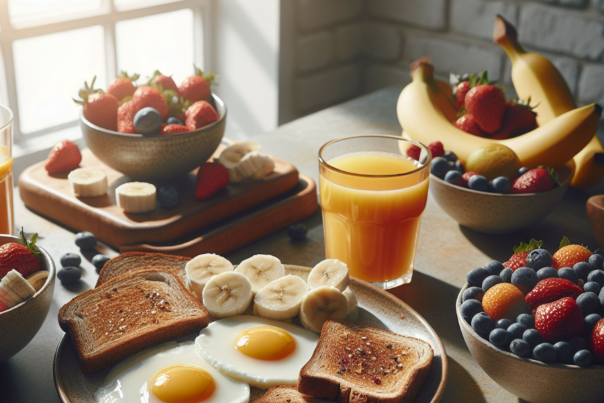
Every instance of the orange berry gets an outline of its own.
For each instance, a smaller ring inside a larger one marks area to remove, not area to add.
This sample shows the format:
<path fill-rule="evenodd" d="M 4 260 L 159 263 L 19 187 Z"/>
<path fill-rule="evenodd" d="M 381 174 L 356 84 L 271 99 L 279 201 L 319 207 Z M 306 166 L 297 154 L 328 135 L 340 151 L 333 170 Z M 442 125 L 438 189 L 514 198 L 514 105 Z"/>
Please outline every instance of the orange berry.
<path fill-rule="evenodd" d="M 592 254 L 588 249 L 582 246 L 578 245 L 569 245 L 559 249 L 552 257 L 553 263 L 553 267 L 557 270 L 564 267 L 573 267 L 577 263 L 582 262 L 586 262 Z"/>
<path fill-rule="evenodd" d="M 507 318 L 514 321 L 518 315 L 529 311 L 528 306 L 525 301 L 525 297 L 521 291 L 514 285 L 507 283 L 500 283 L 490 288 L 484 295 L 482 301 L 483 310 L 490 316 L 493 321 L 496 321 L 503 318 Z"/>

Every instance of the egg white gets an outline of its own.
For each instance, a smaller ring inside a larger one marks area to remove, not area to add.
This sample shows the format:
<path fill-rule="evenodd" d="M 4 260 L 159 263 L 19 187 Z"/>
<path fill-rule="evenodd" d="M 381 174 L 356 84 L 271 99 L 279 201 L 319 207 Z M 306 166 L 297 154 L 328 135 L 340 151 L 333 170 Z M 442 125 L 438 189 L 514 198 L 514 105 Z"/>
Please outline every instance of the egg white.
<path fill-rule="evenodd" d="M 266 389 L 279 385 L 297 385 L 299 371 L 310 360 L 319 339 L 318 335 L 295 325 L 254 316 L 237 316 L 226 319 L 217 320 L 201 331 L 195 342 L 199 355 L 221 373 L 234 380 L 247 383 L 260 389 Z M 237 336 L 245 330 L 257 326 L 273 326 L 284 330 L 291 334 L 296 343 L 296 349 L 288 356 L 278 361 L 264 361 L 247 356 L 235 348 Z"/>
<path fill-rule="evenodd" d="M 200 357 L 194 344 L 190 341 L 182 343 L 170 342 L 145 350 L 130 357 L 114 366 L 99 389 L 95 393 L 95 399 L 97 403 L 139 402 L 144 403 L 163 403 L 147 391 L 147 383 L 156 373 L 167 367 L 179 364 L 192 364 L 203 368 L 211 375 L 215 382 L 216 388 L 211 397 L 207 399 L 202 403 L 249 403 L 250 390 L 247 384 L 234 381 L 222 375 Z"/>

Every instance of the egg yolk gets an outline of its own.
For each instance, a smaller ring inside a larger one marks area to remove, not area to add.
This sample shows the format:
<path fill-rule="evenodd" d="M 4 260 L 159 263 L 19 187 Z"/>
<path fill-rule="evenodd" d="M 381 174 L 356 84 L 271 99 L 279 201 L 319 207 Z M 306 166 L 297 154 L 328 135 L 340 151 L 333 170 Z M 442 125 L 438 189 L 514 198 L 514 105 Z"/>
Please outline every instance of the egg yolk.
<path fill-rule="evenodd" d="M 259 360 L 272 361 L 280 360 L 290 355 L 295 350 L 296 344 L 291 334 L 282 329 L 270 326 L 259 326 L 244 330 L 236 338 L 236 349 L 248 356 Z"/>
<path fill-rule="evenodd" d="M 211 375 L 205 370 L 199 366 L 182 364 L 164 368 L 152 377 L 149 383 L 151 393 L 161 401 L 167 403 L 196 403 L 203 402 L 212 395 L 215 390 L 215 382 Z"/>

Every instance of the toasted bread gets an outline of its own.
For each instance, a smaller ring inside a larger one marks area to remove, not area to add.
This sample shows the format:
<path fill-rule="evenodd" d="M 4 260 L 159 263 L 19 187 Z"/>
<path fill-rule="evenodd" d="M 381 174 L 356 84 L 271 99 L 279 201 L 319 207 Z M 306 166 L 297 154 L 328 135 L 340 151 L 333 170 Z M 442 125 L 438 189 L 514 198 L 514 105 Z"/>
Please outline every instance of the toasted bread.
<path fill-rule="evenodd" d="M 411 403 L 428 375 L 434 352 L 429 344 L 420 340 L 379 329 L 343 322 L 329 320 L 324 324 L 319 341 L 312 357 L 299 373 L 298 390 L 302 393 L 312 396 L 344 403 L 352 402 L 377 403 Z"/>
<path fill-rule="evenodd" d="M 178 277 L 170 273 L 151 269 L 136 271 L 109 281 L 76 297 L 61 308 L 58 317 L 61 328 L 69 334 L 76 350 L 83 371 L 87 373 L 102 369 L 152 345 L 174 339 L 202 329 L 208 325 L 210 318 L 205 308 L 187 289 Z"/>
<path fill-rule="evenodd" d="M 255 403 L 285 403 L 283 402 L 292 403 L 330 403 L 330 401 L 316 398 L 300 393 L 295 386 L 280 385 L 270 389 L 260 398 L 255 401 Z"/>
<path fill-rule="evenodd" d="M 186 274 L 184 269 L 190 258 L 186 257 L 156 253 L 134 252 L 126 252 L 108 261 L 101 270 L 95 288 L 110 280 L 136 270 L 157 268 L 163 271 L 172 273 L 180 277 L 182 281 L 186 284 Z"/>

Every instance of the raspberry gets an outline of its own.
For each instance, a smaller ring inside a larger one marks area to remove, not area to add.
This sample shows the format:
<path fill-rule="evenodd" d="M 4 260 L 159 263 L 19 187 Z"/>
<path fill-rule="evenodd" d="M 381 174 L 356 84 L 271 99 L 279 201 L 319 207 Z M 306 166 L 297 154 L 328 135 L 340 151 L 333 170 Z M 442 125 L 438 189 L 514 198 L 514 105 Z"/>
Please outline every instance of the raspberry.
<path fill-rule="evenodd" d="M 495 321 L 504 318 L 515 320 L 518 315 L 522 313 L 528 312 L 528 307 L 526 304 L 524 295 L 518 288 L 511 284 L 507 283 L 502 283 L 492 286 L 484 295 L 482 301 L 483 310 Z"/>
<path fill-rule="evenodd" d="M 411 145 L 407 150 L 406 152 L 407 156 L 416 160 L 419 161 L 421 151 L 420 147 L 419 147 L 415 145 Z"/>
<path fill-rule="evenodd" d="M 432 154 L 432 158 L 440 157 L 444 155 L 444 148 L 443 144 L 439 141 L 429 143 L 428 147 L 430 150 Z"/>

